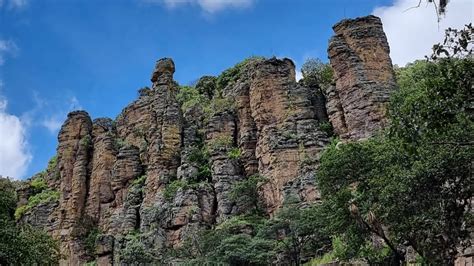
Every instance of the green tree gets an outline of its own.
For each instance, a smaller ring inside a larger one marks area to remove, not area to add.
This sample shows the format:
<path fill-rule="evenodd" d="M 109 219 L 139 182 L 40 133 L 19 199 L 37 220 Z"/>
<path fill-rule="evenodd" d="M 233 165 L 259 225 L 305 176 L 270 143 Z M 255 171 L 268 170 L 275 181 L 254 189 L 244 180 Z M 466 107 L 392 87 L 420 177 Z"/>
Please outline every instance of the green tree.
<path fill-rule="evenodd" d="M 345 144 L 331 145 L 323 154 L 317 180 L 324 199 L 323 204 L 333 211 L 327 214 L 331 221 L 329 228 L 333 233 L 341 234 L 354 250 L 347 253 L 347 258 L 360 257 L 366 242 L 373 234 L 381 238 L 392 251 L 394 257 L 399 261 L 403 259 L 403 245 L 411 245 L 428 263 L 453 265 L 457 247 L 468 241 L 468 232 L 465 225 L 473 223 L 470 216 L 472 190 L 471 177 L 472 172 L 474 124 L 472 118 L 472 82 L 474 63 L 471 59 L 444 59 L 436 62 L 418 62 L 398 71 L 398 80 L 400 88 L 392 97 L 389 111 L 390 125 L 385 134 L 371 140 Z"/>
<path fill-rule="evenodd" d="M 305 62 L 302 66 L 301 71 L 303 76 L 302 83 L 306 86 L 312 88 L 317 88 L 319 93 L 325 94 L 327 88 L 331 85 L 333 78 L 333 71 L 331 67 L 328 63 L 324 63 L 319 59 L 314 59 L 312 58 L 305 61 Z"/>
<path fill-rule="evenodd" d="M 0 265 L 53 265 L 58 263 L 60 257 L 58 243 L 43 231 L 28 225 L 17 225 L 14 220 L 14 216 L 16 204 L 16 194 L 14 184 L 9 180 L 4 178 L 0 178 Z"/>

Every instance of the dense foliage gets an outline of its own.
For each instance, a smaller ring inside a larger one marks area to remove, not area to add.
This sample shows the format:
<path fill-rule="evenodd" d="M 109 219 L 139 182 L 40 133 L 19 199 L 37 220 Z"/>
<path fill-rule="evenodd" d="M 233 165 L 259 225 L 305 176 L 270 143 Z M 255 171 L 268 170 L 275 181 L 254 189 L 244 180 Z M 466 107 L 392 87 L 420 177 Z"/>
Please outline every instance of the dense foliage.
<path fill-rule="evenodd" d="M 326 204 L 331 205 L 333 221 L 331 231 L 342 236 L 352 249 L 347 258 L 357 257 L 367 241 L 374 235 L 383 240 L 384 245 L 388 246 L 397 260 L 403 260 L 404 246 L 410 246 L 427 261 L 434 264 L 452 264 L 457 253 L 456 248 L 463 245 L 468 238 L 466 226 L 472 222 L 470 215 L 470 199 L 472 195 L 471 168 L 474 153 L 472 139 L 474 135 L 474 124 L 472 118 L 472 82 L 474 62 L 470 60 L 445 59 L 437 62 L 417 62 L 398 71 L 399 91 L 392 96 L 390 107 L 390 126 L 385 134 L 367 141 L 339 145 L 333 144 L 322 156 L 320 169 L 318 173 L 318 182 Z"/>
<path fill-rule="evenodd" d="M 14 216 L 16 205 L 16 194 L 14 184 L 9 180 L 4 178 L 0 178 L 0 265 L 53 265 L 58 263 L 60 257 L 58 245 L 51 237 L 41 230 L 25 225 L 19 225 L 15 223 Z"/>

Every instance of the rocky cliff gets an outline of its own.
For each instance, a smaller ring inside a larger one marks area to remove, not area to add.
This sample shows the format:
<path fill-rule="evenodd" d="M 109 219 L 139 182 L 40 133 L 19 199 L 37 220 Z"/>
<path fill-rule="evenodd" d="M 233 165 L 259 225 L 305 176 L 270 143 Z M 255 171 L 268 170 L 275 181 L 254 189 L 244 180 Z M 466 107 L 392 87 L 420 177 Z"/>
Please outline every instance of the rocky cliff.
<path fill-rule="evenodd" d="M 316 201 L 320 198 L 314 177 L 321 152 L 328 143 L 330 136 L 321 126 L 330 122 L 336 134 L 343 139 L 355 140 L 372 136 L 383 126 L 385 117 L 384 109 L 390 93 L 396 87 L 387 41 L 379 18 L 370 16 L 351 20 L 344 20 L 334 26 L 335 35 L 330 41 L 328 50 L 330 62 L 334 72 L 334 85 L 326 93 L 326 106 L 316 99 L 315 88 L 307 88 L 295 81 L 295 64 L 289 59 L 275 59 L 253 58 L 225 71 L 219 78 L 203 77 L 194 88 L 182 88 L 173 80 L 174 62 L 168 58 L 158 60 L 151 76 L 152 87 L 139 90 L 139 98 L 125 108 L 115 120 L 107 118 L 91 119 L 86 111 L 76 111 L 69 114 L 58 136 L 57 160 L 42 174 L 50 189 L 59 191 L 59 199 L 29 208 L 19 220 L 48 230 L 60 242 L 65 264 L 75 265 L 95 259 L 100 265 L 119 263 L 121 250 L 133 239 L 130 235 L 139 234 L 141 242 L 159 258 L 166 252 L 180 246 L 183 240 L 191 237 L 201 228 L 210 228 L 252 207 L 232 194 L 233 187 L 243 180 L 259 176 L 257 201 L 269 218 L 286 200 L 301 204 Z M 30 187 L 26 186 L 21 191 L 20 205 L 26 204 Z M 189 91 L 198 98 L 187 98 L 185 91 Z"/>

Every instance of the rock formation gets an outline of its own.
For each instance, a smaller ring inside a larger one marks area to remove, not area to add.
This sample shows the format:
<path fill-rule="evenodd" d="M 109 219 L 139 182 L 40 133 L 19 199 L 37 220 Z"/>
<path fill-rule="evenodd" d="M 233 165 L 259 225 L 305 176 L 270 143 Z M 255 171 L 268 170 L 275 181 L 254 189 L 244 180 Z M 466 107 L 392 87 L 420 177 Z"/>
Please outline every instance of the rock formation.
<path fill-rule="evenodd" d="M 231 195 L 235 185 L 255 175 L 264 177 L 258 186 L 259 199 L 269 217 L 286 202 L 302 204 L 318 200 L 320 196 L 314 181 L 321 152 L 329 142 L 329 135 L 320 127 L 329 118 L 338 136 L 352 140 L 369 137 L 382 127 L 385 119 L 384 107 L 395 84 L 387 43 L 379 18 L 370 16 L 353 20 L 344 20 L 334 26 L 335 36 L 330 40 L 329 51 L 330 61 L 335 73 L 335 86 L 328 92 L 326 100 L 312 90 L 297 83 L 295 79 L 295 66 L 290 59 L 253 59 L 240 64 L 220 78 L 203 77 L 196 86 L 202 105 L 186 105 L 179 99 L 180 86 L 172 79 L 176 67 L 170 58 L 159 59 L 151 76 L 152 87 L 139 90 L 139 98 L 124 109 L 115 120 L 104 118 L 92 120 L 85 111 L 71 112 L 58 135 L 57 164 L 47 172 L 48 187 L 60 191 L 60 200 L 34 207 L 22 216 L 22 221 L 46 229 L 61 242 L 61 250 L 65 257 L 63 264 L 74 265 L 95 259 L 100 265 L 120 263 L 120 252 L 129 244 L 134 233 L 139 232 L 141 243 L 159 259 L 163 259 L 165 251 L 179 247 L 185 239 L 192 237 L 200 230 L 209 228 L 245 211 L 250 207 Z M 29 193 L 26 186 L 21 192 L 20 206 L 26 204 Z M 95 239 L 91 248 L 87 239 Z"/>
<path fill-rule="evenodd" d="M 334 71 L 335 86 L 328 91 L 328 100 L 327 107 L 329 118 L 334 128 L 336 134 L 348 139 L 358 139 L 370 137 L 385 124 L 385 107 L 388 102 L 390 93 L 396 88 L 395 78 L 389 53 L 389 46 L 379 18 L 374 16 L 360 18 L 344 20 L 333 26 L 335 34 L 330 40 L 328 51 L 331 65 Z"/>

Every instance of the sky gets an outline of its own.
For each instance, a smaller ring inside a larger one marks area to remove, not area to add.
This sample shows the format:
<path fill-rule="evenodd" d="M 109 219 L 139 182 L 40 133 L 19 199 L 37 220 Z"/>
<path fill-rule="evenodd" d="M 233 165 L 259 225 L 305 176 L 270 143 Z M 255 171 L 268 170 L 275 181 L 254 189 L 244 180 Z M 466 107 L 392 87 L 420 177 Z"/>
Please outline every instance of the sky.
<path fill-rule="evenodd" d="M 332 25 L 342 19 L 374 14 L 381 17 L 391 50 L 392 62 L 401 66 L 430 54 L 432 45 L 441 41 L 446 27 L 459 28 L 472 21 L 474 10 L 472 0 L 450 0 L 446 16 L 438 23 L 434 6 L 423 0 L 419 8 L 408 9 L 417 5 L 418 0 L 168 0 L 0 0 L 0 175 L 21 179 L 27 178 L 45 168 L 49 159 L 56 154 L 57 134 L 69 111 L 80 109 L 87 110 L 92 118 L 105 117 L 115 118 L 125 106 L 137 98 L 137 89 L 150 85 L 150 76 L 156 60 L 163 57 L 172 57 L 176 65 L 175 80 L 184 85 L 191 84 L 203 75 L 216 75 L 249 56 L 290 57 L 299 69 L 307 58 L 318 58 L 327 62 L 327 45 L 332 33 Z"/>

